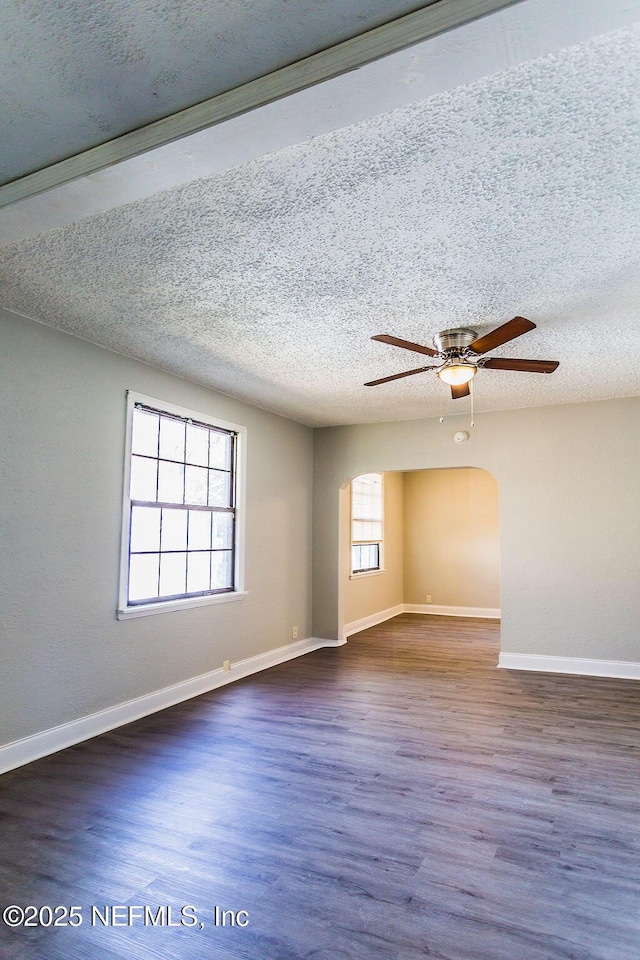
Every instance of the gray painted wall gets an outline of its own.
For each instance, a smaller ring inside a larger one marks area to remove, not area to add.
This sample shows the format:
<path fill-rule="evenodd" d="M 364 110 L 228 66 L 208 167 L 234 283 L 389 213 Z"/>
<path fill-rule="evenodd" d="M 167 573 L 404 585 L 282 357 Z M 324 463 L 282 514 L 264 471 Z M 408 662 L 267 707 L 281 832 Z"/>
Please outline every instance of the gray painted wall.
<path fill-rule="evenodd" d="M 4 311 L 0 316 L 0 477 L 2 482 L 0 581 L 0 745 L 220 667 L 223 659 L 239 660 L 290 642 L 292 625 L 299 625 L 299 637 L 310 636 L 312 430 Z M 452 442 L 453 431 L 466 425 L 465 419 L 409 421 L 315 430 L 314 523 L 314 635 L 338 636 L 338 508 L 340 487 L 357 473 L 458 466 L 480 466 L 496 476 L 500 486 L 503 651 L 640 661 L 640 593 L 636 587 L 640 566 L 640 445 L 638 441 L 640 398 L 478 415 L 470 442 L 459 447 Z M 229 603 L 124 621 L 116 621 L 126 392 L 127 388 L 248 426 L 246 599 Z"/>
<path fill-rule="evenodd" d="M 429 467 L 475 466 L 488 470 L 499 481 L 501 577 L 502 651 L 516 653 L 640 661 L 640 444 L 639 440 L 640 398 L 478 414 L 470 441 L 458 446 L 452 441 L 455 430 L 468 428 L 467 418 L 417 420 L 320 429 L 315 431 L 314 478 L 314 636 L 336 637 L 338 629 L 338 491 L 353 476 L 368 471 L 413 470 Z"/>
<path fill-rule="evenodd" d="M 4 311 L 0 316 L 0 475 L 3 493 L 0 508 L 0 526 L 3 548 L 0 558 L 0 745 L 220 667 L 224 658 L 236 661 L 291 642 L 293 624 L 298 625 L 300 637 L 310 636 L 312 430 L 305 427 Z M 247 462 L 246 599 L 119 622 L 116 617 L 122 503 L 125 394 L 129 389 L 247 426 Z"/>

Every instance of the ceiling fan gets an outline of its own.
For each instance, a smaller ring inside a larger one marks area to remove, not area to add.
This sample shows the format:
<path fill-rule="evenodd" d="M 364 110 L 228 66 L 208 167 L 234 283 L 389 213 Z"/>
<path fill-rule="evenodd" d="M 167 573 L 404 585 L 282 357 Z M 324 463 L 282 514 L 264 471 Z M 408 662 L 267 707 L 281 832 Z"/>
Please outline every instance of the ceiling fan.
<path fill-rule="evenodd" d="M 489 369 L 541 373 L 553 373 L 559 365 L 559 361 L 532 360 L 509 358 L 494 358 L 480 356 L 534 329 L 537 325 L 523 317 L 517 316 L 483 336 L 478 337 L 476 330 L 464 327 L 444 330 L 434 336 L 433 341 L 435 349 L 385 334 L 373 336 L 373 340 L 385 343 L 437 358 L 435 364 L 414 369 L 368 382 L 364 386 L 372 386 L 431 370 L 436 370 L 438 377 L 450 385 L 453 400 L 467 396 L 470 392 L 469 384 L 480 366 Z"/>

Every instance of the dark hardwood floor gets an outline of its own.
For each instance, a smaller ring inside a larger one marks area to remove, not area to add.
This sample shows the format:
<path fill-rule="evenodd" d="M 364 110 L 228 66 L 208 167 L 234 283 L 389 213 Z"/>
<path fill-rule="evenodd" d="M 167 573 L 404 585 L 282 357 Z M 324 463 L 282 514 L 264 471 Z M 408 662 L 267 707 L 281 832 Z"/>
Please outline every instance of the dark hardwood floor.
<path fill-rule="evenodd" d="M 406 615 L 351 638 L 345 647 L 319 651 L 165 711 L 5 775 L 0 781 L 0 906 L 81 906 L 83 923 L 77 927 L 10 929 L 0 921 L 0 956 L 5 960 L 568 960 L 638 960 L 640 956 L 640 684 L 630 681 L 497 671 L 498 623 Z M 215 908 L 248 912 L 248 926 L 215 925 Z M 115 908 L 115 926 L 91 925 L 91 906 Z M 199 922 L 191 926 L 160 926 L 168 920 L 177 923 L 182 905 L 194 906 Z M 137 910 L 128 916 L 126 905 L 153 907 L 156 927 Z"/>

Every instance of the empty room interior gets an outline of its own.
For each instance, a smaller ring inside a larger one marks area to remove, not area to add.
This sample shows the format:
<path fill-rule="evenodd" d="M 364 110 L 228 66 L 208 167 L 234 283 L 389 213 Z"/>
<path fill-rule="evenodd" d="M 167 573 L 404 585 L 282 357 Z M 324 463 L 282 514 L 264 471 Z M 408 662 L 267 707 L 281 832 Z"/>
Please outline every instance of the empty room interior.
<path fill-rule="evenodd" d="M 2 555 L 0 641 L 0 957 L 13 960 L 638 960 L 640 937 L 640 6 L 627 0 L 214 0 L 5 1 L 0 12 L 0 450 Z"/>

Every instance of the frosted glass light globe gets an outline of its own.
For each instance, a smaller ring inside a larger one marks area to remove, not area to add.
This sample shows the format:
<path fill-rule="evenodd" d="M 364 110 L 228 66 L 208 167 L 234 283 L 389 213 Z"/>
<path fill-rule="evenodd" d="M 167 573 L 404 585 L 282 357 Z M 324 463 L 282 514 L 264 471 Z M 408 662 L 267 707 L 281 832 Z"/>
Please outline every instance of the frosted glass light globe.
<path fill-rule="evenodd" d="M 475 375 L 478 369 L 475 365 L 467 363 L 453 363 L 443 367 L 438 373 L 439 378 L 448 384 L 454 386 L 458 386 L 469 382 Z"/>

